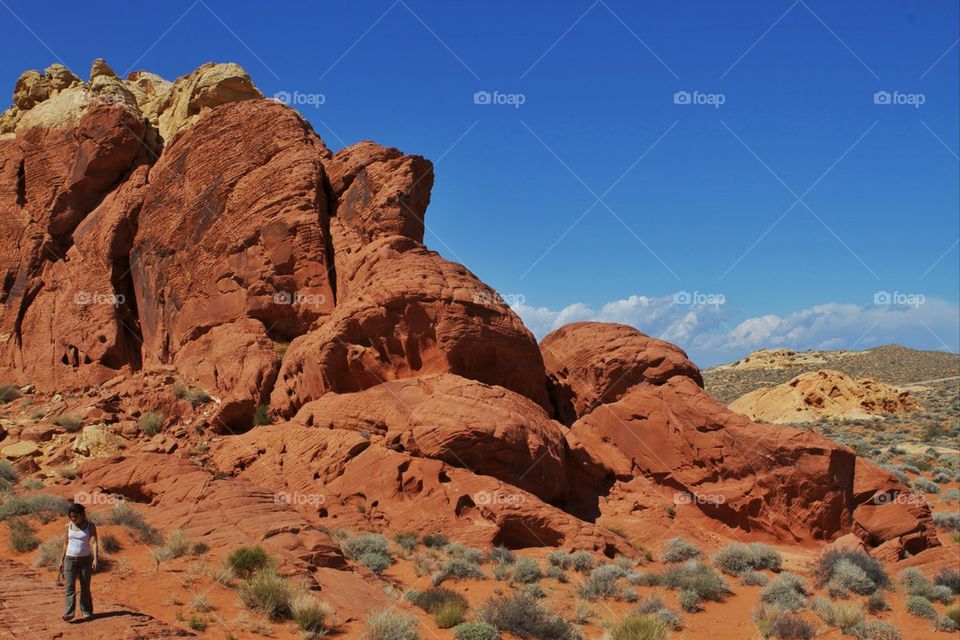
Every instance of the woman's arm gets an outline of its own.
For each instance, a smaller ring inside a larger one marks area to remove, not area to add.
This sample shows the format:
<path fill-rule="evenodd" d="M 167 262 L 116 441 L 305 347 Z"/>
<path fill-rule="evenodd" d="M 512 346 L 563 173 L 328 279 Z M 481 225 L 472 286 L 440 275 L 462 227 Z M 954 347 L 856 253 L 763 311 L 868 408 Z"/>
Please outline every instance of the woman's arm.
<path fill-rule="evenodd" d="M 65 560 L 69 543 L 69 524 L 65 536 L 65 541 L 63 549 L 63 553 L 61 557 L 58 569 L 58 574 L 62 574 L 64 569 Z"/>
<path fill-rule="evenodd" d="M 91 530 L 91 542 L 93 555 L 92 570 L 96 571 L 98 566 L 99 546 L 97 526 L 90 522 Z"/>

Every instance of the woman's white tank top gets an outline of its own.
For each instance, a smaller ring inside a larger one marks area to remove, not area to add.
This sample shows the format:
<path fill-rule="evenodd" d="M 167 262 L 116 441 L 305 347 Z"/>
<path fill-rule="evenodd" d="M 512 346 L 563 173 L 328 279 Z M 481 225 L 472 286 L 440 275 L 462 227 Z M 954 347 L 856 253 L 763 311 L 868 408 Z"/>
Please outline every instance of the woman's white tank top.
<path fill-rule="evenodd" d="M 91 555 L 90 540 L 90 534 L 91 524 L 87 522 L 84 529 L 78 529 L 71 522 L 68 526 L 68 543 L 66 555 L 70 557 L 85 557 Z"/>

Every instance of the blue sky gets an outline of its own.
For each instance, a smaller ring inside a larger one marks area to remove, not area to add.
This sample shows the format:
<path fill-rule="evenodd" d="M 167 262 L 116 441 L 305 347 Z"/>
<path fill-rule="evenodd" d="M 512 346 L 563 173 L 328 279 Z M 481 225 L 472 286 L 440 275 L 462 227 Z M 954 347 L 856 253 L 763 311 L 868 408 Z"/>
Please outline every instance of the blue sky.
<path fill-rule="evenodd" d="M 193 0 L 156 3 L 83 3 L 0 0 L 0 74 L 11 92 L 18 73 L 60 60 L 84 77 L 93 58 L 102 56 L 120 73 L 145 68 L 173 80 L 209 60 L 240 62 L 265 94 L 300 96 L 300 109 L 332 149 L 367 138 L 434 159 L 437 179 L 427 217 L 427 245 L 464 264 L 508 298 L 538 336 L 570 319 L 618 320 L 679 343 L 705 366 L 766 346 L 864 348 L 894 341 L 920 348 L 958 350 L 960 337 L 960 183 L 958 161 L 959 4 L 954 0 L 882 1 L 769 0 L 731 3 L 677 1 L 427 2 L 420 0 L 254 3 Z M 505 104 L 476 104 L 479 91 Z"/>

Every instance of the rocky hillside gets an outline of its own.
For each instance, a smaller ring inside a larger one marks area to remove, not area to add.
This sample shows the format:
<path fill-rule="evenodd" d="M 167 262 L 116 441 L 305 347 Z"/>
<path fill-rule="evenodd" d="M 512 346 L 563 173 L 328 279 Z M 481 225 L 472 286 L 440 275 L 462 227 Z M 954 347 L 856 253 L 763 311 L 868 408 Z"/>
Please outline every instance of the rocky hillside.
<path fill-rule="evenodd" d="M 728 403 L 762 387 L 771 387 L 788 382 L 800 374 L 822 370 L 835 370 L 853 378 L 869 378 L 894 386 L 904 386 L 927 381 L 960 377 L 960 355 L 936 351 L 920 351 L 896 345 L 887 345 L 864 351 L 810 351 L 800 352 L 788 349 L 759 350 L 737 361 L 705 370 L 703 374 L 706 389 L 721 402 Z"/>
<path fill-rule="evenodd" d="M 850 534 L 882 558 L 895 560 L 939 544 L 927 505 L 875 499 L 907 490 L 892 472 L 859 460 L 853 451 L 807 431 L 754 423 L 710 397 L 700 371 L 679 348 L 618 324 L 579 323 L 563 326 L 538 343 L 508 305 L 464 266 L 448 261 L 424 245 L 424 222 L 434 176 L 429 160 L 366 141 L 332 153 L 296 110 L 263 96 L 237 65 L 208 64 L 171 83 L 143 71 L 122 80 L 101 60 L 85 82 L 61 66 L 22 74 L 0 130 L 0 204 L 6 229 L 0 240 L 0 383 L 4 384 L 0 451 L 23 477 L 44 481 L 62 496 L 97 496 L 92 505 L 120 497 L 142 506 L 153 527 L 186 534 L 218 558 L 240 545 L 259 543 L 331 601 L 345 621 L 357 620 L 386 599 L 382 585 L 335 536 L 335 530 L 428 533 L 442 530 L 454 542 L 480 546 L 582 550 L 608 557 L 641 555 L 639 544 L 682 533 L 701 540 L 762 539 L 810 544 Z"/>

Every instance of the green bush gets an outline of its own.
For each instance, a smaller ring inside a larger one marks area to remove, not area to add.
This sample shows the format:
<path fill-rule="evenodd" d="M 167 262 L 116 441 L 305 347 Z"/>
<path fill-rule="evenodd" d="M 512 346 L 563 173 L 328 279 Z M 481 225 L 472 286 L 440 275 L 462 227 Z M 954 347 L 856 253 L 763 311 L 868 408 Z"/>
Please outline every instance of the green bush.
<path fill-rule="evenodd" d="M 776 606 L 761 603 L 759 607 L 755 610 L 752 617 L 761 635 L 765 638 L 776 638 L 780 640 L 811 640 L 816 636 L 816 632 L 812 625 L 798 615 L 783 610 Z"/>
<path fill-rule="evenodd" d="M 960 594 L 960 571 L 950 567 L 944 567 L 935 578 L 934 583 L 948 588 L 955 594 Z"/>
<path fill-rule="evenodd" d="M 163 539 L 157 530 L 146 522 L 142 513 L 125 500 L 115 504 L 105 518 L 105 523 L 125 527 L 141 541 L 147 544 L 159 544 Z"/>
<path fill-rule="evenodd" d="M 572 568 L 579 572 L 585 573 L 591 570 L 594 565 L 594 558 L 589 552 L 583 551 L 578 551 L 571 554 Z"/>
<path fill-rule="evenodd" d="M 455 640 L 500 640 L 500 635 L 496 628 L 489 624 L 484 622 L 470 622 L 457 625 L 453 630 Z"/>
<path fill-rule="evenodd" d="M 542 577 L 542 573 L 539 565 L 536 560 L 529 558 L 519 558 L 514 565 L 513 574 L 513 579 L 517 582 L 524 584 L 532 584 L 538 582 Z"/>
<path fill-rule="evenodd" d="M 932 514 L 933 523 L 937 527 L 953 531 L 960 531 L 960 512 L 952 511 L 939 511 Z"/>
<path fill-rule="evenodd" d="M 610 634 L 610 640 L 666 640 L 668 633 L 668 629 L 664 622 L 651 615 L 629 615 L 613 628 Z"/>
<path fill-rule="evenodd" d="M 424 545 L 429 548 L 435 548 L 440 549 L 447 545 L 449 541 L 446 535 L 439 533 L 431 533 L 423 536 L 422 541 Z"/>
<path fill-rule="evenodd" d="M 569 580 L 565 571 L 561 567 L 555 566 L 549 566 L 544 573 L 544 576 L 548 578 L 554 579 L 561 583 L 567 583 Z"/>
<path fill-rule="evenodd" d="M 318 634 L 325 631 L 332 616 L 332 611 L 330 605 L 318 601 L 311 595 L 307 593 L 299 593 L 290 600 L 290 611 L 291 617 L 298 625 L 302 631 L 313 634 Z"/>
<path fill-rule="evenodd" d="M 207 624 L 202 617 L 197 614 L 192 614 L 188 621 L 188 625 L 191 630 L 198 631 L 202 632 L 206 630 Z"/>
<path fill-rule="evenodd" d="M 241 583 L 237 589 L 237 594 L 244 606 L 273 620 L 279 620 L 291 617 L 291 605 L 294 594 L 294 589 L 288 581 L 277 575 L 273 570 L 265 569 L 257 572 Z"/>
<path fill-rule="evenodd" d="M 949 618 L 960 628 L 960 606 L 953 606 L 955 607 L 948 608 L 945 612 L 945 616 Z"/>
<path fill-rule="evenodd" d="M 862 607 L 856 604 L 848 604 L 836 603 L 826 598 L 819 597 L 812 600 L 812 608 L 822 620 L 830 626 L 839 628 L 846 634 L 850 634 L 851 629 L 866 620 L 866 613 Z"/>
<path fill-rule="evenodd" d="M 769 578 L 764 573 L 753 570 L 747 570 L 740 575 L 740 580 L 743 585 L 748 586 L 764 586 L 769 582 Z"/>
<path fill-rule="evenodd" d="M 443 605 L 450 603 L 455 603 L 460 605 L 464 608 L 469 607 L 465 597 L 459 593 L 442 587 L 434 587 L 423 591 L 410 591 L 406 592 L 405 596 L 410 602 L 424 611 L 433 614 Z"/>
<path fill-rule="evenodd" d="M 948 604 L 953 601 L 955 597 L 951 588 L 945 585 L 938 584 L 934 584 L 918 569 L 912 567 L 901 571 L 898 575 L 898 580 L 905 589 L 908 595 L 919 596 L 928 600 L 938 601 Z"/>
<path fill-rule="evenodd" d="M 434 613 L 434 618 L 435 622 L 439 628 L 444 629 L 451 628 L 463 622 L 468 608 L 466 604 L 457 602 L 446 602 L 438 607 Z"/>
<path fill-rule="evenodd" d="M 272 424 L 272 418 L 270 414 L 269 406 L 265 404 L 259 404 L 255 411 L 252 420 L 252 426 L 254 427 Z"/>
<path fill-rule="evenodd" d="M 231 574 L 239 578 L 248 578 L 268 565 L 269 561 L 269 557 L 266 551 L 260 546 L 252 546 L 250 547 L 240 547 L 232 551 L 226 558 L 225 563 Z"/>
<path fill-rule="evenodd" d="M 923 477 L 919 477 L 913 481 L 912 485 L 914 489 L 927 493 L 933 493 L 935 494 L 940 492 L 940 487 L 935 483 L 928 479 Z"/>
<path fill-rule="evenodd" d="M 488 559 L 488 555 L 480 549 L 459 544 L 454 543 L 446 546 L 444 550 L 449 557 L 462 559 L 474 564 L 483 564 Z"/>
<path fill-rule="evenodd" d="M 22 396 L 19 387 L 13 385 L 4 385 L 0 387 L 0 404 L 6 404 Z"/>
<path fill-rule="evenodd" d="M 592 570 L 588 578 L 581 586 L 578 593 L 583 598 L 589 601 L 594 601 L 603 598 L 615 598 L 621 596 L 621 589 L 618 584 L 618 580 L 627 574 L 620 566 L 613 564 L 607 564 L 596 567 Z"/>
<path fill-rule="evenodd" d="M 10 534 L 9 540 L 11 549 L 16 552 L 22 553 L 34 550 L 41 544 L 36 535 L 34 530 L 27 521 L 21 518 L 14 518 L 7 521 Z"/>
<path fill-rule="evenodd" d="M 56 568 L 59 564 L 64 555 L 65 539 L 64 535 L 58 535 L 43 542 L 38 548 L 34 563 L 36 567 Z"/>
<path fill-rule="evenodd" d="M 547 557 L 548 562 L 551 566 L 558 567 L 562 569 L 570 569 L 573 565 L 573 560 L 571 554 L 568 553 L 561 550 L 556 550 L 549 553 Z"/>
<path fill-rule="evenodd" d="M 513 564 L 516 560 L 516 556 L 513 551 L 503 546 L 496 546 L 489 551 L 489 560 L 496 563 L 507 565 Z"/>
<path fill-rule="evenodd" d="M 201 388 L 187 385 L 179 381 L 173 388 L 173 394 L 176 398 L 184 400 L 190 403 L 194 409 L 201 405 L 210 402 L 212 399 L 208 392 Z"/>
<path fill-rule="evenodd" d="M 916 617 L 927 619 L 934 619 L 938 616 L 936 610 L 930 600 L 922 596 L 916 595 L 909 595 L 905 602 L 907 611 Z"/>
<path fill-rule="evenodd" d="M 406 553 L 411 553 L 415 551 L 419 543 L 417 533 L 408 532 L 406 533 L 399 533 L 394 536 L 394 542 Z"/>
<path fill-rule="evenodd" d="M 0 490 L 8 488 L 18 482 L 19 478 L 19 473 L 16 467 L 10 462 L 6 460 L 0 460 Z"/>
<path fill-rule="evenodd" d="M 527 594 L 515 593 L 510 595 L 494 598 L 487 601 L 479 614 L 482 620 L 502 631 L 506 631 L 523 638 L 532 638 L 536 640 L 570 640 L 574 631 L 573 626 L 558 616 L 551 614 Z"/>
<path fill-rule="evenodd" d="M 885 611 L 889 611 L 891 608 L 882 593 L 873 593 L 867 600 L 866 605 L 868 612 L 876 614 Z"/>
<path fill-rule="evenodd" d="M 53 419 L 53 423 L 58 426 L 62 427 L 69 433 L 73 433 L 79 431 L 83 424 L 82 418 L 73 414 L 62 414 L 57 416 Z"/>
<path fill-rule="evenodd" d="M 146 412 L 139 417 L 138 423 L 140 431 L 146 435 L 151 437 L 161 432 L 165 421 L 165 417 L 163 413 L 159 412 Z"/>
<path fill-rule="evenodd" d="M 374 533 L 363 533 L 358 535 L 346 538 L 341 544 L 341 548 L 348 558 L 359 561 L 375 573 L 380 574 L 392 565 L 394 561 L 387 540 L 383 535 Z"/>
<path fill-rule="evenodd" d="M 866 619 L 850 629 L 849 634 L 860 640 L 901 640 L 901 635 L 899 630 L 894 626 L 881 620 L 871 619 Z"/>
<path fill-rule="evenodd" d="M 182 557 L 188 554 L 191 548 L 192 544 L 183 531 L 177 530 L 169 535 L 161 546 L 154 550 L 153 556 L 157 562 L 165 562 Z"/>
<path fill-rule="evenodd" d="M 419 640 L 418 623 L 416 618 L 389 611 L 380 611 L 370 615 L 365 622 L 362 640 Z"/>
<path fill-rule="evenodd" d="M 691 560 L 677 567 L 670 568 L 656 576 L 656 582 L 666 587 L 679 590 L 688 589 L 695 591 L 705 600 L 720 601 L 730 592 L 729 584 L 712 567 L 696 560 Z"/>
<path fill-rule="evenodd" d="M 432 581 L 434 586 L 438 586 L 447 580 L 454 579 L 482 579 L 486 577 L 481 568 L 477 565 L 466 560 L 458 558 L 449 558 L 440 570 L 434 574 Z"/>
<path fill-rule="evenodd" d="M 742 544 L 738 543 L 733 543 L 717 551 L 714 557 L 714 561 L 723 572 L 732 575 L 739 575 L 748 570 L 762 570 L 766 569 L 776 571 L 781 569 L 782 560 L 780 554 L 770 546 L 759 543 Z"/>
<path fill-rule="evenodd" d="M 882 588 L 889 586 L 890 581 L 881 563 L 860 549 L 840 549 L 832 548 L 821 554 L 813 570 L 817 586 L 821 587 L 832 584 L 834 588 L 865 595 L 871 594 Z"/>
<path fill-rule="evenodd" d="M 678 595 L 678 601 L 682 610 L 689 613 L 695 613 L 701 610 L 702 606 L 702 599 L 697 591 L 690 589 L 682 589 Z"/>
<path fill-rule="evenodd" d="M 701 555 L 700 549 L 691 543 L 681 538 L 672 538 L 665 543 L 664 548 L 661 553 L 661 561 L 668 563 L 678 563 L 698 557 Z"/>
<path fill-rule="evenodd" d="M 0 508 L 0 520 L 6 520 L 12 517 L 31 515 L 35 515 L 46 521 L 58 516 L 65 515 L 70 505 L 68 501 L 61 497 L 48 494 L 37 494 L 23 497 L 13 496 L 4 501 Z"/>
<path fill-rule="evenodd" d="M 762 601 L 772 604 L 786 611 L 795 611 L 804 608 L 806 591 L 802 579 L 793 574 L 785 572 L 771 581 L 761 590 L 760 597 Z"/>

